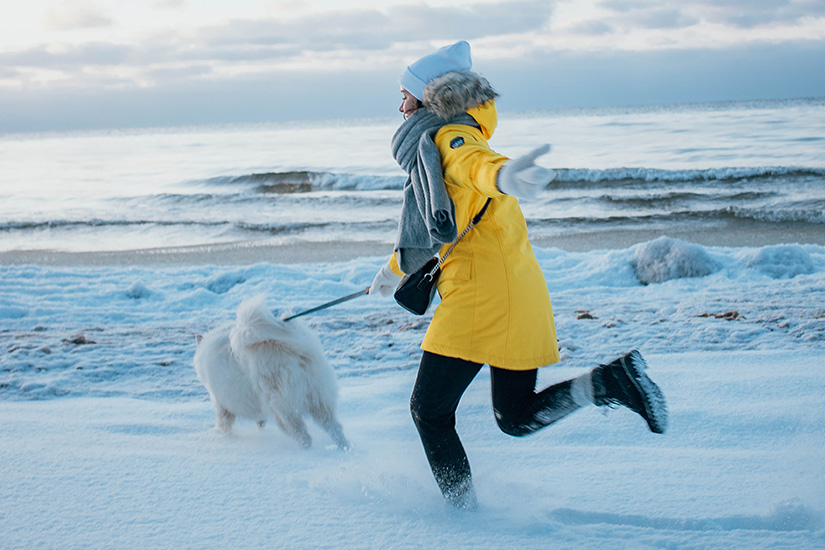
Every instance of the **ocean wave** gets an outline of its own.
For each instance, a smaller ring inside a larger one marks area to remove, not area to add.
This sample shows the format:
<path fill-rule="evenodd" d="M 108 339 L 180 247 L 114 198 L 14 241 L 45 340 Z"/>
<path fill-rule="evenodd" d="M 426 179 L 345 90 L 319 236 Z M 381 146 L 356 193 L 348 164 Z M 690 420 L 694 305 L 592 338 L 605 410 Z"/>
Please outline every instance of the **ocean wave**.
<path fill-rule="evenodd" d="M 216 208 L 226 209 L 245 208 L 259 209 L 262 205 L 278 204 L 287 207 L 305 207 L 334 206 L 338 208 L 367 208 L 401 204 L 401 194 L 347 192 L 343 191 L 316 189 L 312 192 L 272 193 L 272 197 L 263 197 L 255 189 L 244 191 L 236 188 L 227 191 L 208 194 L 200 193 L 164 193 L 153 195 L 111 199 L 109 202 L 113 208 L 118 208 L 120 203 L 131 211 L 141 211 L 147 209 L 154 211 L 164 211 L 159 209 L 173 209 L 190 208 L 202 211 L 214 212 Z M 264 191 L 264 195 L 271 194 Z"/>
<path fill-rule="evenodd" d="M 649 207 L 664 206 L 679 203 L 705 203 L 710 204 L 722 201 L 727 203 L 736 202 L 746 202 L 763 200 L 779 196 L 779 192 L 771 191 L 762 191 L 726 192 L 722 190 L 714 192 L 705 192 L 671 191 L 663 188 L 656 193 L 651 193 L 624 195 L 616 195 L 602 194 L 598 196 L 596 200 L 624 207 Z"/>
<path fill-rule="evenodd" d="M 69 231 L 87 229 L 102 230 L 108 228 L 127 228 L 160 227 L 173 229 L 177 227 L 196 228 L 232 228 L 246 232 L 279 235 L 295 233 L 302 233 L 315 230 L 344 231 L 348 228 L 357 227 L 359 231 L 386 230 L 396 227 L 398 221 L 394 219 L 371 221 L 345 221 L 329 220 L 278 222 L 257 222 L 222 220 L 147 220 L 143 219 L 123 220 L 90 219 L 86 220 L 10 221 L 0 223 L 0 232 L 27 231 L 58 229 Z"/>
<path fill-rule="evenodd" d="M 257 219 L 183 219 L 179 218 L 157 219 L 106 219 L 96 218 L 87 220 L 65 219 L 34 221 L 0 221 L 0 233 L 13 234 L 34 234 L 44 231 L 55 231 L 54 238 L 60 233 L 70 234 L 79 231 L 145 231 L 156 227 L 170 234 L 181 232 L 187 234 L 208 230 L 210 234 L 232 232 L 275 235 L 301 234 L 318 231 L 349 233 L 391 232 L 398 226 L 394 212 L 388 211 L 386 219 L 341 219 L 336 216 L 320 216 L 313 219 L 292 219 L 285 221 L 264 217 Z M 710 203 L 667 209 L 673 205 L 654 200 L 643 205 L 638 201 L 632 201 L 633 208 L 598 209 L 582 214 L 580 209 L 557 208 L 550 212 L 540 208 L 525 212 L 528 224 L 546 227 L 607 226 L 625 227 L 631 225 L 748 220 L 773 223 L 800 223 L 814 225 L 825 225 L 825 210 L 820 203 L 806 202 L 773 206 L 735 205 Z"/>
<path fill-rule="evenodd" d="M 765 208 L 749 208 L 729 206 L 728 207 L 699 210 L 692 209 L 667 212 L 656 212 L 627 214 L 619 213 L 609 213 L 598 216 L 579 216 L 575 215 L 560 217 L 540 217 L 532 216 L 527 218 L 528 225 L 551 226 L 563 227 L 568 226 L 580 226 L 625 227 L 635 225 L 702 222 L 732 222 L 746 220 L 775 223 L 799 223 L 815 225 L 825 225 L 825 214 L 824 210 L 806 209 L 793 209 L 777 210 Z"/>
<path fill-rule="evenodd" d="M 764 166 L 760 167 L 730 167 L 674 170 L 639 167 L 625 167 L 601 169 L 577 168 L 556 168 L 556 184 L 593 184 L 641 182 L 650 183 L 704 182 L 715 181 L 733 182 L 747 180 L 778 178 L 793 179 L 825 178 L 825 168 L 807 167 Z M 320 190 L 345 190 L 354 191 L 397 190 L 403 187 L 404 177 L 311 171 L 286 171 L 245 174 L 234 176 L 221 176 L 208 179 L 206 183 L 211 185 L 244 186 L 258 193 L 294 194 Z"/>
<path fill-rule="evenodd" d="M 639 181 L 644 182 L 666 182 L 670 183 L 700 181 L 729 181 L 748 180 L 779 177 L 786 178 L 825 178 L 825 168 L 788 167 L 766 166 L 764 167 L 730 167 L 702 169 L 671 170 L 647 168 L 575 169 L 556 169 L 557 182 L 574 183 L 586 182 L 591 183 Z"/>
<path fill-rule="evenodd" d="M 176 220 L 147 220 L 143 219 L 127 220 L 109 220 L 94 218 L 87 220 L 53 220 L 31 221 L 13 221 L 0 222 L 0 231 L 25 231 L 58 228 L 73 228 L 86 227 L 90 228 L 115 227 L 142 226 L 152 225 L 157 226 L 216 226 L 225 225 L 226 221 Z"/>
<path fill-rule="evenodd" d="M 745 218 L 759 221 L 777 223 L 794 223 L 825 224 L 825 209 L 803 208 L 761 209 L 731 206 L 725 211 L 738 218 Z"/>
<path fill-rule="evenodd" d="M 250 187 L 259 193 L 281 193 L 285 194 L 310 192 L 316 190 L 358 190 L 363 191 L 401 189 L 405 178 L 398 176 L 381 176 L 309 171 L 286 171 L 280 172 L 254 173 L 235 176 L 224 176 L 207 179 L 205 183 L 223 185 L 241 185 Z"/>

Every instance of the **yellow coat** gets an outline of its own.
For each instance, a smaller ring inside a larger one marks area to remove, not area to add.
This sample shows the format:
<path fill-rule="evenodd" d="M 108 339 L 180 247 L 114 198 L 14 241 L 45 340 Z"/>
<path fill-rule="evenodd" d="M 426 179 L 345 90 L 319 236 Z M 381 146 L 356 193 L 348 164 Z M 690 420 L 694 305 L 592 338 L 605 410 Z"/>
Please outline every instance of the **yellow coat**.
<path fill-rule="evenodd" d="M 495 184 L 498 170 L 509 159 L 491 150 L 487 143 L 498 123 L 494 100 L 466 111 L 481 125 L 481 130 L 463 125 L 446 125 L 437 132 L 435 142 L 440 152 L 447 190 L 456 206 L 456 222 L 459 234 L 482 208 L 488 197 L 493 198 L 481 221 L 459 243 L 443 264 L 437 286 L 441 299 L 421 346 L 424 351 L 512 370 L 526 370 L 558 362 L 559 355 L 551 304 L 546 283 L 528 239 L 526 223 L 517 200 L 500 192 Z M 394 255 L 390 264 L 397 273 L 401 273 Z M 449 247 L 447 243 L 439 253 L 444 254 Z"/>

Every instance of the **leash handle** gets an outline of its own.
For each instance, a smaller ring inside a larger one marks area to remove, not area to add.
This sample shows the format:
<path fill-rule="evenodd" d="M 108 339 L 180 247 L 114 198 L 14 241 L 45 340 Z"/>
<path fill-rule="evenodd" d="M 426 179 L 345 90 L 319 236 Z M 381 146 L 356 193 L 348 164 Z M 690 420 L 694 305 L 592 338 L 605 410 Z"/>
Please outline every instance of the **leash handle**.
<path fill-rule="evenodd" d="M 282 319 L 283 321 L 287 321 L 336 305 L 370 293 L 369 292 L 369 287 L 365 287 L 367 288 L 351 294 L 325 303 L 315 307 Z"/>

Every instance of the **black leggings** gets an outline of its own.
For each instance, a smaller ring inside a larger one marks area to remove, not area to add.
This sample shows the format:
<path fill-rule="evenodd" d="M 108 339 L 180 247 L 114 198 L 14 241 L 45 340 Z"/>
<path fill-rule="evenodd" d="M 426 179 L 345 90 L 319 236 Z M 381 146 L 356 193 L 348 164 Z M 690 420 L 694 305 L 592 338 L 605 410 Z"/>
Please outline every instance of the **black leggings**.
<path fill-rule="evenodd" d="M 448 497 L 461 487 L 470 486 L 471 472 L 467 457 L 455 428 L 455 413 L 462 395 L 483 365 L 460 359 L 442 356 L 424 351 L 411 399 L 411 412 L 434 476 L 443 494 Z M 572 398 L 570 380 L 555 384 L 536 394 L 537 370 L 517 371 L 491 367 L 491 387 L 494 412 L 498 425 L 503 432 L 516 437 L 528 435 L 568 415 L 579 407 Z"/>

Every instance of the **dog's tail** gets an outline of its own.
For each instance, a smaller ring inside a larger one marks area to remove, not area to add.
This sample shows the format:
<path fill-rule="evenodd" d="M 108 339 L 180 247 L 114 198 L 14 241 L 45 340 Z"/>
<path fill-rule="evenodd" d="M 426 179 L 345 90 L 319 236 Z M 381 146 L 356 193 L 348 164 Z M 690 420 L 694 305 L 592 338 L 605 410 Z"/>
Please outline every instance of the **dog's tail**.
<path fill-rule="evenodd" d="M 237 350 L 276 338 L 283 337 L 286 331 L 282 321 L 278 321 L 266 305 L 264 295 L 258 295 L 243 302 L 238 308 L 236 325 L 231 332 L 230 339 L 230 346 Z"/>
<path fill-rule="evenodd" d="M 300 320 L 284 321 L 276 318 L 266 304 L 264 296 L 258 295 L 245 301 L 238 307 L 236 325 L 231 330 L 229 335 L 231 352 L 239 356 L 244 355 L 258 366 L 250 369 L 258 376 L 281 379 L 282 386 L 292 388 L 305 388 L 294 393 L 300 396 L 308 396 L 319 403 L 313 406 L 317 408 L 322 404 L 334 413 L 337 396 L 337 389 L 334 371 L 325 358 L 320 341 L 315 334 L 303 325 Z M 245 354 L 247 348 L 265 346 L 269 353 L 259 353 Z M 284 377 L 294 377 L 293 382 L 283 382 Z M 292 365 L 298 369 L 292 368 L 281 369 L 285 365 Z M 272 369 L 278 372 L 273 376 Z M 243 364 L 250 365 L 249 360 Z"/>

